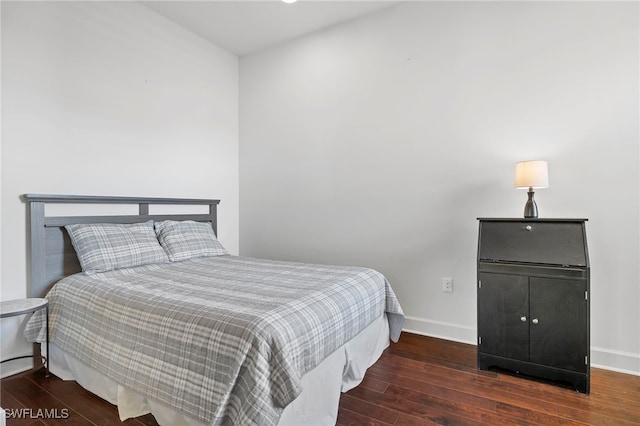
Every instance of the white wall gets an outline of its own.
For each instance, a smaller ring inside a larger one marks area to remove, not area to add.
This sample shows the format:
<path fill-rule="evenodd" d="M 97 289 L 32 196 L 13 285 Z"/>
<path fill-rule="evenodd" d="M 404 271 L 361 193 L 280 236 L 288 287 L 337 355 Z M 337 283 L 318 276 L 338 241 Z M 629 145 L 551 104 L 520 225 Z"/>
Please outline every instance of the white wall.
<path fill-rule="evenodd" d="M 2 1 L 2 251 L 1 300 L 26 297 L 25 205 L 18 196 L 25 193 L 41 193 L 210 198 L 219 198 L 219 239 L 233 253 L 238 253 L 238 58 L 194 35 L 140 4 L 131 2 L 8 2 Z M 2 319 L 1 359 L 30 352 L 21 335 L 23 320 Z M 17 362 L 2 365 L 4 376 L 21 367 Z"/>
<path fill-rule="evenodd" d="M 592 364 L 640 374 L 640 307 L 639 56 L 639 3 L 573 2 L 409 2 L 243 58 L 240 62 L 240 238 L 242 255 L 375 267 L 388 276 L 408 316 L 407 329 L 474 344 L 476 332 L 476 281 L 477 217 L 521 217 L 527 193 L 512 189 L 515 162 L 530 159 L 549 160 L 551 187 L 536 193 L 541 217 L 586 217 L 592 270 L 591 319 Z M 440 278 L 454 277 L 454 294 L 441 293 Z"/>

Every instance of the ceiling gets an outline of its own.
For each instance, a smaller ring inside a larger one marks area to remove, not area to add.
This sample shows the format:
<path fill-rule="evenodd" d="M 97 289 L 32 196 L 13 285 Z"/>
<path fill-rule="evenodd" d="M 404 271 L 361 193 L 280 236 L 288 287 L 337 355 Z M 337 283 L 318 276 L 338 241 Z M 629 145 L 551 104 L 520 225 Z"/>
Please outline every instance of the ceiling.
<path fill-rule="evenodd" d="M 143 4 L 174 22 L 197 34 L 224 49 L 239 56 L 245 55 L 306 34 L 362 16 L 398 3 L 398 1 L 366 1 L 300 0 L 296 3 L 286 4 L 278 0 L 245 1 L 247 0 L 223 1 L 181 0 L 183 1 L 142 1 Z"/>

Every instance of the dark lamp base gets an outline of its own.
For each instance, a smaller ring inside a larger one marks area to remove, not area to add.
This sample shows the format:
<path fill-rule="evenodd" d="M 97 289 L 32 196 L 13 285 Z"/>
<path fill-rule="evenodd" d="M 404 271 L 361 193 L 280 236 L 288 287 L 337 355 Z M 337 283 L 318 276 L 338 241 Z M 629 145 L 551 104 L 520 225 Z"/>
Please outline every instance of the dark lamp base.
<path fill-rule="evenodd" d="M 528 199 L 525 205 L 524 212 L 524 218 L 537 218 L 538 216 L 538 211 L 536 203 L 534 199 L 534 193 L 532 190 L 528 191 Z"/>

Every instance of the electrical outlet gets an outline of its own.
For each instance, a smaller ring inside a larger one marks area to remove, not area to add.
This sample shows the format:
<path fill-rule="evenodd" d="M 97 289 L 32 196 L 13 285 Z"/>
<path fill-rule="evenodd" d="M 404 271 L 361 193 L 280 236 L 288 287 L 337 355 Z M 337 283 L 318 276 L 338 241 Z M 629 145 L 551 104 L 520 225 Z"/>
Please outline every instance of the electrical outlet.
<path fill-rule="evenodd" d="M 453 293 L 453 278 L 447 277 L 443 277 L 441 283 L 442 281 L 442 291 L 446 293 Z"/>

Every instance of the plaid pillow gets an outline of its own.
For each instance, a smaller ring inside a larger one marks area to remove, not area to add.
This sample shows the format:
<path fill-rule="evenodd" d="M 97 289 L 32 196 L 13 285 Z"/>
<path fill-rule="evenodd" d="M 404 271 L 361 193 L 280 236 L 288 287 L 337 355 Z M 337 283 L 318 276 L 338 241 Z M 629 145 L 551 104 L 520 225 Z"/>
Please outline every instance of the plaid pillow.
<path fill-rule="evenodd" d="M 210 223 L 190 221 L 164 221 L 155 223 L 155 230 L 160 243 L 167 253 L 172 262 L 185 260 L 196 257 L 224 255 L 228 253 L 218 241 Z"/>
<path fill-rule="evenodd" d="M 127 224 L 77 224 L 65 226 L 84 272 L 89 274 L 117 269 L 157 263 L 168 263 L 167 255 L 159 244 L 155 234 L 152 220 L 143 223 Z"/>

